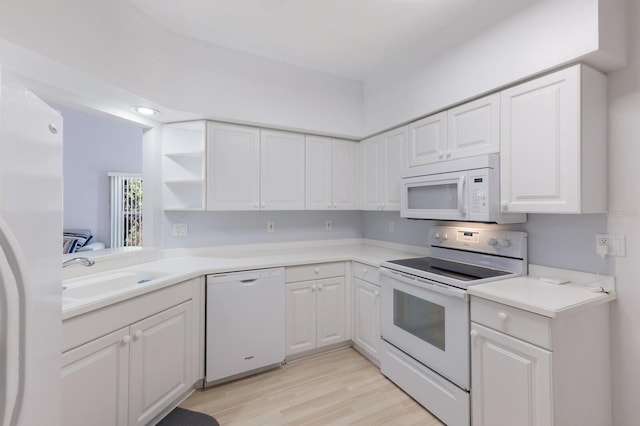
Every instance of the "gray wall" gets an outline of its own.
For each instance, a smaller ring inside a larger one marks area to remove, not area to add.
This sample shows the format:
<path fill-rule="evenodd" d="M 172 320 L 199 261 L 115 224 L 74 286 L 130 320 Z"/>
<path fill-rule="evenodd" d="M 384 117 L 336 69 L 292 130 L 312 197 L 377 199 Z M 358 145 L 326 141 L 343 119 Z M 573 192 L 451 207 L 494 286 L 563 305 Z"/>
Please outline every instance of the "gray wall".
<path fill-rule="evenodd" d="M 165 212 L 164 231 L 164 248 L 180 248 L 243 244 L 270 243 L 309 240 L 320 240 L 354 238 L 362 238 L 361 212 L 355 211 L 310 211 L 208 212 Z M 188 223 L 189 234 L 184 237 L 173 237 L 173 227 L 174 223 Z M 275 232 L 267 232 L 267 221 L 275 221 Z M 325 230 L 325 220 L 331 220 L 333 229 L 329 231 Z"/>
<path fill-rule="evenodd" d="M 122 121 L 90 114 L 59 105 L 52 106 L 60 111 L 64 120 L 63 146 L 64 188 L 64 228 L 87 228 L 93 231 L 95 241 L 103 242 L 108 246 L 110 241 L 109 216 L 109 189 L 107 172 L 142 173 L 142 129 Z"/>
<path fill-rule="evenodd" d="M 458 225 L 483 228 L 520 230 L 528 232 L 528 247 L 529 263 L 595 273 L 599 271 L 604 274 L 613 274 L 615 269 L 614 261 L 610 258 L 606 258 L 605 263 L 595 252 L 595 233 L 606 233 L 607 225 L 607 217 L 601 214 L 581 215 L 558 215 L 530 214 L 526 224 L 496 225 L 462 223 Z M 439 222 L 424 220 L 411 220 L 400 218 L 399 212 L 382 212 L 368 211 L 362 213 L 363 237 L 368 238 L 425 247 L 430 228 L 433 224 L 447 224 L 447 222 Z M 389 231 L 389 220 L 394 222 L 395 232 Z"/>

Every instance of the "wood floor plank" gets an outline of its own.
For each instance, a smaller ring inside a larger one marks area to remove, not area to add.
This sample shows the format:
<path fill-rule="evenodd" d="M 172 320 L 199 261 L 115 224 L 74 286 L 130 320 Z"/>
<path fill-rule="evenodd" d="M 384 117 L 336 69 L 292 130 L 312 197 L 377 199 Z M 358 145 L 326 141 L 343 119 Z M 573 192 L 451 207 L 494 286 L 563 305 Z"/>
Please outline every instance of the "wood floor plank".
<path fill-rule="evenodd" d="M 381 425 L 408 426 L 412 425 L 431 426 L 441 426 L 441 422 L 382 375 L 378 368 L 353 349 L 347 348 L 288 363 L 281 368 L 203 390 L 197 391 L 180 405 L 184 408 L 202 412 L 214 416 L 223 426 L 296 425 L 322 426 L 331 425 L 351 425 L 372 426 Z"/>

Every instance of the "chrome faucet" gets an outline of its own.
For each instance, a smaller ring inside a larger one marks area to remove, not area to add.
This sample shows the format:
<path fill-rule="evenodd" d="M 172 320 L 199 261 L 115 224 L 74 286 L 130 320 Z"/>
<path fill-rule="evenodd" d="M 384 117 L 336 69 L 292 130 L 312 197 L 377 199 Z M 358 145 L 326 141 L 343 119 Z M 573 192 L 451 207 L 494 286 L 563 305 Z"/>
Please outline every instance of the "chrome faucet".
<path fill-rule="evenodd" d="M 95 260 L 84 257 L 76 257 L 69 260 L 63 262 L 62 267 L 64 268 L 78 263 L 83 265 L 84 266 L 89 267 L 95 265 Z"/>

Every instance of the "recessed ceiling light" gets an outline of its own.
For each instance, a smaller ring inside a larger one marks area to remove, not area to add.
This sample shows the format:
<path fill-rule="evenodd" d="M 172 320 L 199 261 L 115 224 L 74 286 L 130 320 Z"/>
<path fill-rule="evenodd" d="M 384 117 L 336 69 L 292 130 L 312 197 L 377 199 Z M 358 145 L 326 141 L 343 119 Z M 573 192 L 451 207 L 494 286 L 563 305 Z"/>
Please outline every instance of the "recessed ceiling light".
<path fill-rule="evenodd" d="M 155 109 L 149 107 L 139 106 L 135 106 L 131 109 L 136 112 L 140 114 L 150 116 L 154 115 L 159 114 L 159 111 Z"/>

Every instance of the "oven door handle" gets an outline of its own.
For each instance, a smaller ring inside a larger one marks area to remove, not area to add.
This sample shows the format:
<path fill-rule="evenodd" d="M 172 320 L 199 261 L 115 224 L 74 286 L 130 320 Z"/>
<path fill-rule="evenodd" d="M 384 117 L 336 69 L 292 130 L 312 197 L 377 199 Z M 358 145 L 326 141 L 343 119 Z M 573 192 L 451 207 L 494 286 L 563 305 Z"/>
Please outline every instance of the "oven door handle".
<path fill-rule="evenodd" d="M 393 271 L 385 268 L 380 268 L 380 272 L 390 278 L 398 280 L 406 284 L 413 285 L 417 285 L 418 282 L 422 289 L 423 288 L 427 290 L 442 294 L 446 296 L 459 298 L 464 300 L 468 300 L 468 293 L 464 290 L 449 286 L 444 285 L 440 285 L 431 281 L 422 279 L 398 272 Z"/>

